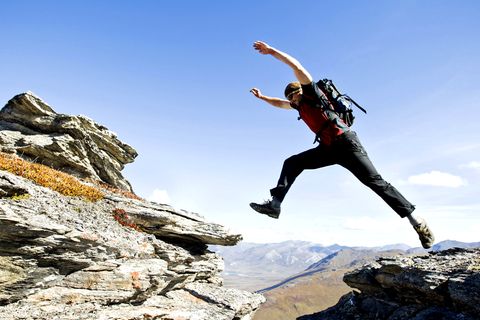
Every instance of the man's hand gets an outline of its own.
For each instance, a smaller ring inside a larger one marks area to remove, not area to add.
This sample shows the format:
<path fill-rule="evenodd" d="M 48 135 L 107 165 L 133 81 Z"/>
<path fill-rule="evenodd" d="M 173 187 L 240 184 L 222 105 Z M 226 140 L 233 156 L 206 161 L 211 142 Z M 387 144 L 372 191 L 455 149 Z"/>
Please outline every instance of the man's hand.
<path fill-rule="evenodd" d="M 266 43 L 261 41 L 256 41 L 253 45 L 254 49 L 265 55 L 271 55 L 275 58 L 288 65 L 293 71 L 298 81 L 302 84 L 310 84 L 313 80 L 312 76 L 309 73 L 301 64 L 300 62 L 288 54 L 270 46 Z"/>
<path fill-rule="evenodd" d="M 261 41 L 256 41 L 253 46 L 255 50 L 259 51 L 262 54 L 271 54 L 274 52 L 272 47 L 271 47 L 267 44 Z"/>
<path fill-rule="evenodd" d="M 262 95 L 260 90 L 256 88 L 252 88 L 250 91 L 254 96 L 260 99 L 264 96 Z"/>
<path fill-rule="evenodd" d="M 292 108 L 289 101 L 279 98 L 267 96 L 263 95 L 261 92 L 258 88 L 252 88 L 250 91 L 254 96 L 276 107 L 284 109 L 292 109 Z"/>

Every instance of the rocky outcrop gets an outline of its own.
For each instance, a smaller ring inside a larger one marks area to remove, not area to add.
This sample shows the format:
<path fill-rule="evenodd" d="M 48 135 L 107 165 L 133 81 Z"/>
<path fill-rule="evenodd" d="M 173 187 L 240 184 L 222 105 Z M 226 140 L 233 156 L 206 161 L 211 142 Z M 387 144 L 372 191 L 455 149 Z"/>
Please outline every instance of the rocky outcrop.
<path fill-rule="evenodd" d="M 224 266 L 222 258 L 208 249 L 208 245 L 232 246 L 238 243 L 242 236 L 230 233 L 224 226 L 208 222 L 198 214 L 176 209 L 170 206 L 127 197 L 133 195 L 112 188 L 102 189 L 104 196 L 94 203 L 79 197 L 65 196 L 12 173 L 0 170 L 0 320 L 19 319 L 95 319 L 222 320 L 249 320 L 265 298 L 261 295 L 224 287 L 220 274 Z M 121 175 L 124 164 L 131 162 L 137 155 L 134 149 L 118 140 L 114 134 L 86 117 L 57 114 L 44 102 L 30 93 L 15 96 L 0 112 L 0 151 L 16 154 L 81 178 L 100 180 L 124 190 L 131 190 L 131 186 Z M 1 166 L 6 170 L 17 171 L 8 166 Z M 36 175 L 46 177 L 45 172 Z"/>
<path fill-rule="evenodd" d="M 300 320 L 320 319 L 325 320 L 356 319 L 368 320 L 372 319 L 404 320 L 408 319 L 423 320 L 431 319 L 440 320 L 470 320 L 479 319 L 480 311 L 480 249 L 462 249 L 456 248 L 448 250 L 432 253 L 426 256 L 386 258 L 381 258 L 374 263 L 345 275 L 343 280 L 351 287 L 359 290 L 350 293 L 342 297 L 336 306 L 319 313 L 298 318 Z"/>
<path fill-rule="evenodd" d="M 223 287 L 219 274 L 223 269 L 223 261 L 220 256 L 206 249 L 208 244 L 233 245 L 241 240 L 241 236 L 229 233 L 223 226 L 206 222 L 197 214 L 175 209 L 170 206 L 126 198 L 107 192 L 103 200 L 93 203 L 79 198 L 63 196 L 51 190 L 4 171 L 0 171 L 0 213 L 0 319 L 190 319 L 206 320 L 225 319 L 250 319 L 253 313 L 265 299 L 260 295 Z M 11 190 L 22 190 L 21 197 L 9 197 Z M 119 214 L 129 222 L 124 226 L 117 221 Z"/>
<path fill-rule="evenodd" d="M 16 154 L 24 158 L 38 162 L 68 173 L 80 178 L 90 178 L 104 182 L 121 189 L 132 191 L 130 183 L 122 176 L 121 172 L 125 164 L 133 162 L 137 154 L 133 148 L 119 140 L 114 133 L 84 116 L 73 116 L 56 113 L 50 106 L 30 92 L 14 96 L 0 112 L 0 151 Z"/>

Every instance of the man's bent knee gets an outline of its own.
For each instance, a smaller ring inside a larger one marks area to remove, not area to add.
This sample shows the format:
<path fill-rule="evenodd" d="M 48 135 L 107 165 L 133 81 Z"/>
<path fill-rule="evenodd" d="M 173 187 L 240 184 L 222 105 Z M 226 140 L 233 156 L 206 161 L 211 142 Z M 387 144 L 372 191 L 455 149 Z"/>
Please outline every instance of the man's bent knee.
<path fill-rule="evenodd" d="M 295 167 L 299 165 L 300 161 L 299 162 L 299 157 L 296 155 L 295 155 L 288 158 L 284 161 L 284 166 L 291 167 Z"/>

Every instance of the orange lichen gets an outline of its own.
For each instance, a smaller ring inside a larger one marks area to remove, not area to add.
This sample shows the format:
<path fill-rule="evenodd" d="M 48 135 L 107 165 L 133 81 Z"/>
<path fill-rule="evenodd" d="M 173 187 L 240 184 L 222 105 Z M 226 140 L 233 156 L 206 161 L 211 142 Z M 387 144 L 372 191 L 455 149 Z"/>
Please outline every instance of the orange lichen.
<path fill-rule="evenodd" d="M 83 184 L 76 178 L 66 173 L 56 170 L 44 165 L 27 161 L 20 158 L 21 157 L 0 152 L 0 170 L 4 170 L 35 182 L 39 185 L 49 188 L 62 194 L 68 196 L 78 196 L 93 202 L 103 199 L 104 195 L 99 189 Z"/>

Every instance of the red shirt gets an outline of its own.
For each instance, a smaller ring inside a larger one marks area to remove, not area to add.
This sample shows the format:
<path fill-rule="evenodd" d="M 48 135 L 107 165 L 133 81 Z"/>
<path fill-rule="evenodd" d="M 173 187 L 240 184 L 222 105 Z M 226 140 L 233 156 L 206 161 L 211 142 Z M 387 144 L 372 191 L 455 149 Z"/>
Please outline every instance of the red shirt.
<path fill-rule="evenodd" d="M 302 85 L 302 98 L 298 106 L 292 105 L 292 107 L 298 110 L 301 118 L 307 125 L 317 136 L 320 140 L 322 144 L 331 145 L 335 138 L 350 130 L 348 126 L 343 122 L 333 110 L 332 106 L 323 92 L 318 87 L 315 82 L 306 85 Z"/>

